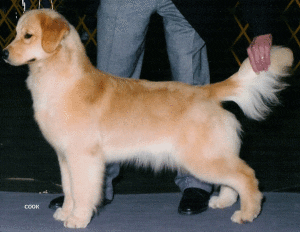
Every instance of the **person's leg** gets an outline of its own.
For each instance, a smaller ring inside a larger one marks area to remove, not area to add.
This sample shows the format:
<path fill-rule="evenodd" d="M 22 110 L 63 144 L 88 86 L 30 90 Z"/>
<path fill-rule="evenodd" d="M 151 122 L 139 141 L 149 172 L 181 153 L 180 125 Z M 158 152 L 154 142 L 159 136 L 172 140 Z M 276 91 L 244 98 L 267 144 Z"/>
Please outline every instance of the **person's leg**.
<path fill-rule="evenodd" d="M 161 5 L 158 12 L 163 18 L 167 46 L 167 50 L 171 67 L 172 76 L 173 80 L 195 85 L 204 85 L 210 82 L 209 68 L 205 43 L 174 5 L 171 0 L 162 0 Z M 208 205 L 209 196 L 212 190 L 212 185 L 201 181 L 190 175 L 178 171 L 175 182 L 183 193 L 183 197 L 179 206 L 179 213 L 192 214 L 199 213 L 207 209 Z"/>
<path fill-rule="evenodd" d="M 152 0 L 137 0 L 133 1 L 127 0 L 102 0 L 98 12 L 97 41 L 97 68 L 105 72 L 122 77 L 131 77 L 137 79 L 139 78 L 141 70 L 145 44 L 145 38 L 151 14 L 155 11 L 156 1 Z"/>
<path fill-rule="evenodd" d="M 178 171 L 176 176 L 175 178 L 175 182 L 181 191 L 182 192 L 183 192 L 188 188 L 199 188 L 205 190 L 205 191 L 210 193 L 212 190 L 212 185 L 208 183 L 202 181 L 196 178 L 188 173 L 185 173 Z"/>
<path fill-rule="evenodd" d="M 155 11 L 155 1 L 151 0 L 137 0 L 133 1 L 127 0 L 102 0 L 97 13 L 98 22 L 97 27 L 97 68 L 104 72 L 123 77 L 129 77 L 139 79 L 141 71 L 145 45 L 145 38 L 151 14 Z M 112 180 L 118 176 L 120 170 L 120 166 L 117 162 L 106 166 L 106 172 L 105 181 L 106 185 L 105 192 L 105 200 L 108 204 L 113 198 L 113 189 Z"/>
<path fill-rule="evenodd" d="M 113 184 L 112 183 L 115 178 L 119 175 L 120 171 L 120 164 L 118 163 L 111 163 L 106 165 L 106 169 L 104 181 L 105 181 L 104 192 L 104 204 L 108 204 L 109 203 L 113 200 L 114 194 Z"/>
<path fill-rule="evenodd" d="M 174 81 L 178 81 L 194 85 L 204 85 L 210 83 L 209 65 L 207 55 L 205 42 L 174 5 L 171 0 L 163 0 L 164 5 L 162 5 L 158 13 L 163 16 L 163 22 L 164 24 L 168 55 L 171 67 L 172 77 Z"/>

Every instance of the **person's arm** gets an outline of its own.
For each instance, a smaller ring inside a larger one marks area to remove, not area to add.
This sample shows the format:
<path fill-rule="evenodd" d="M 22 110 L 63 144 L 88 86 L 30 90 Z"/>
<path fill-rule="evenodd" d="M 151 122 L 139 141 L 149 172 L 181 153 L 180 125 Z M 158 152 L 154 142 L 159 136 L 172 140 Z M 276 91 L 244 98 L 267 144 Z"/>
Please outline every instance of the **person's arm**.
<path fill-rule="evenodd" d="M 255 37 L 260 35 L 271 34 L 274 29 L 274 24 L 275 22 L 274 17 L 276 17 L 275 8 L 275 4 L 276 0 L 239 0 L 240 4 L 239 8 L 242 14 L 243 19 L 244 19 L 249 23 L 253 37 Z"/>
<path fill-rule="evenodd" d="M 262 71 L 267 71 L 271 63 L 270 59 L 270 55 L 272 43 L 272 36 L 271 34 L 267 34 L 265 35 L 261 35 L 254 38 L 250 45 L 247 49 L 247 52 L 249 57 L 250 63 L 252 67 L 254 72 L 258 73 Z"/>
<path fill-rule="evenodd" d="M 241 10 L 242 16 L 250 25 L 254 38 L 251 44 L 247 50 L 250 61 L 254 71 L 258 73 L 259 71 L 267 70 L 270 64 L 270 51 L 272 43 L 272 33 L 274 22 L 274 12 L 273 5 L 275 0 L 240 0 L 239 10 Z M 220 24 L 225 23 L 221 20 L 226 17 L 226 11 L 228 6 L 233 6 L 235 1 L 229 0 L 224 1 L 216 0 L 172 0 L 176 6 L 184 16 L 206 42 L 212 37 L 210 32 L 212 27 L 214 27 L 218 25 L 220 34 L 222 34 Z"/>
<path fill-rule="evenodd" d="M 270 54 L 272 43 L 272 33 L 274 26 L 275 17 L 274 10 L 274 0 L 240 0 L 242 13 L 244 18 L 250 25 L 252 29 L 253 35 L 255 36 L 253 40 L 247 50 L 250 62 L 254 72 L 258 73 L 262 71 L 267 71 L 270 65 Z"/>

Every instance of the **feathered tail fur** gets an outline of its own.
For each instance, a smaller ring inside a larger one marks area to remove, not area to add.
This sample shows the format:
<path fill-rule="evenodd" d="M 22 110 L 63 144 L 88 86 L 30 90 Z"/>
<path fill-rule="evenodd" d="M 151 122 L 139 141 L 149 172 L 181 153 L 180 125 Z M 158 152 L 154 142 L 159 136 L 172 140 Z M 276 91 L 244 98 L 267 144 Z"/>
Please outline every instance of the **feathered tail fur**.
<path fill-rule="evenodd" d="M 243 62 L 238 72 L 226 80 L 209 86 L 211 98 L 218 101 L 235 101 L 243 111 L 247 117 L 257 120 L 261 120 L 265 118 L 270 111 L 270 105 L 279 104 L 277 93 L 281 90 L 288 86 L 282 81 L 282 77 L 289 75 L 289 67 L 291 67 L 293 62 L 293 54 L 291 50 L 287 48 L 273 46 L 271 50 L 271 65 L 268 71 L 264 71 L 257 74 L 253 71 L 248 58 Z"/>

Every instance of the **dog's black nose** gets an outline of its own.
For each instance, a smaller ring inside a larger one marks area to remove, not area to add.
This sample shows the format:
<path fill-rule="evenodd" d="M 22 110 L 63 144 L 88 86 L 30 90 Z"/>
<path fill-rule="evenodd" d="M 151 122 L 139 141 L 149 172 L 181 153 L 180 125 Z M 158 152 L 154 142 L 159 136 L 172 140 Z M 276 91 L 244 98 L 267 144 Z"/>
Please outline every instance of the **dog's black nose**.
<path fill-rule="evenodd" d="M 7 50 L 3 50 L 1 54 L 2 58 L 2 59 L 7 60 L 9 57 L 9 51 Z"/>

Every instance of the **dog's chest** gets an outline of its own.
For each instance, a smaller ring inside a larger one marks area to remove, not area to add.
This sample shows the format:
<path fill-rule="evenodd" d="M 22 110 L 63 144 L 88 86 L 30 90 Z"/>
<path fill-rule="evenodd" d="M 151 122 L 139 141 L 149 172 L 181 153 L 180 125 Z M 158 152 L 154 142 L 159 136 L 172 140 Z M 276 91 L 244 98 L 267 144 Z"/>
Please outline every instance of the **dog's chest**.
<path fill-rule="evenodd" d="M 46 79 L 48 80 L 38 81 L 42 78 L 38 79 L 31 76 L 27 79 L 27 85 L 32 95 L 33 102 L 33 106 L 35 119 L 39 125 L 44 135 L 47 137 L 47 134 L 51 133 L 51 131 L 57 130 L 61 127 L 61 123 L 63 118 L 64 106 L 63 107 L 64 101 L 64 97 L 66 92 L 66 88 L 63 84 L 49 78 Z"/>

